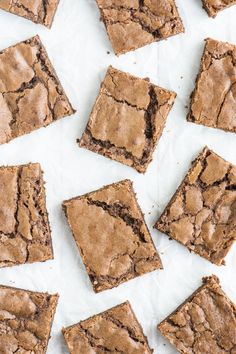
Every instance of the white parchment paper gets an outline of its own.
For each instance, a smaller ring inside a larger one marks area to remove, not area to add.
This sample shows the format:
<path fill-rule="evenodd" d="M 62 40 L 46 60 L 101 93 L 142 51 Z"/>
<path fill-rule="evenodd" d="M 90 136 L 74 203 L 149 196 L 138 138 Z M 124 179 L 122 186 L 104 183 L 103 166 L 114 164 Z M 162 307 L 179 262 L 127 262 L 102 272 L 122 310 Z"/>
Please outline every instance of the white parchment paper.
<path fill-rule="evenodd" d="M 156 332 L 156 325 L 175 308 L 201 284 L 201 277 L 214 273 L 219 276 L 224 289 L 232 299 L 236 302 L 236 244 L 232 249 L 226 259 L 226 266 L 218 267 L 194 254 L 190 254 L 185 248 L 151 228 L 188 170 L 191 160 L 199 153 L 205 144 L 226 159 L 236 164 L 236 138 L 235 134 L 187 123 L 185 106 L 189 104 L 189 95 L 193 88 L 204 44 L 203 39 L 209 37 L 236 43 L 235 19 L 236 15 L 236 6 L 224 11 L 214 20 L 210 19 L 202 8 L 200 0 L 176 0 L 187 32 L 118 57 L 114 55 L 103 25 L 99 20 L 99 14 L 95 0 L 61 0 L 52 29 L 50 30 L 19 17 L 0 11 L 0 50 L 36 34 L 41 37 L 60 79 L 77 112 L 74 116 L 62 120 L 49 126 L 17 139 L 0 147 L 0 165 L 11 165 L 31 162 L 40 162 L 45 173 L 47 197 L 47 205 L 50 219 L 55 257 L 53 261 L 4 269 L 0 269 L 0 283 L 7 285 L 38 291 L 59 292 L 60 298 L 52 330 L 52 337 L 49 343 L 48 354 L 68 353 L 61 332 L 61 327 L 70 325 L 129 299 L 155 353 L 164 354 L 173 354 L 177 352 Z M 146 216 L 146 220 L 164 265 L 164 270 L 153 272 L 126 283 L 115 289 L 96 294 L 92 290 L 89 280 L 61 209 L 61 201 L 94 190 L 105 185 L 125 178 L 133 180 L 139 202 Z M 153 161 L 145 175 L 138 174 L 135 170 L 78 147 L 75 139 L 80 137 L 84 129 L 104 75 L 109 64 L 120 69 L 141 77 L 150 77 L 152 82 L 177 92 L 178 96 L 169 117 L 163 135 L 155 152 Z"/>

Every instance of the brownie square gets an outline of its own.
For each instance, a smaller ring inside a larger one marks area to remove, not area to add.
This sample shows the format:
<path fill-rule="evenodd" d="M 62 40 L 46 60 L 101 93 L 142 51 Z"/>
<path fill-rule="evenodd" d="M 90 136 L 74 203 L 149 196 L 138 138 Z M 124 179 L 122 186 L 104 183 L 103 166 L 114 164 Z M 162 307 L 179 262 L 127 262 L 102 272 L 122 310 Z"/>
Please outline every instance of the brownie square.
<path fill-rule="evenodd" d="M 91 113 L 90 118 L 85 131 L 79 143 L 80 147 L 84 147 L 92 151 L 132 167 L 139 172 L 144 173 L 152 159 L 152 155 L 156 145 L 162 134 L 168 114 L 174 102 L 176 94 L 154 85 L 145 79 L 141 79 L 120 71 L 110 66 L 101 87 L 100 92 Z"/>
<path fill-rule="evenodd" d="M 58 294 L 50 295 L 47 293 L 34 292 L 5 286 L 0 286 L 0 353 L 31 353 L 44 354 L 46 353 L 53 320 L 58 300 Z"/>
<path fill-rule="evenodd" d="M 75 113 L 67 98 L 52 66 L 47 56 L 47 54 L 38 36 L 37 36 L 6 49 L 0 52 L 0 107 L 1 113 L 0 136 L 0 144 L 8 142 L 17 137 L 31 132 L 41 127 L 44 127 L 57 120 L 65 116 Z"/>
<path fill-rule="evenodd" d="M 74 237 L 95 292 L 101 291 L 115 287 L 124 282 L 135 277 L 162 267 L 161 261 L 158 255 L 140 209 L 137 202 L 131 181 L 125 180 L 107 186 L 94 192 L 89 193 L 82 196 L 71 199 L 63 203 L 64 210 Z"/>
<path fill-rule="evenodd" d="M 131 51 L 146 45 L 166 38 L 184 32 L 184 27 L 176 6 L 174 0 L 97 0 L 98 6 L 110 40 L 114 51 L 118 55 Z"/>
<path fill-rule="evenodd" d="M 203 285 L 189 298 L 181 305 L 169 316 L 165 320 L 159 324 L 158 328 L 162 335 L 168 339 L 173 346 L 175 346 L 179 353 L 188 354 L 204 354 L 208 353 L 215 354 L 231 354 L 235 353 L 236 343 L 236 307 L 223 291 L 219 284 L 219 279 L 215 276 L 211 276 L 203 278 Z"/>
<path fill-rule="evenodd" d="M 28 263 L 38 262 L 42 262 L 53 258 L 53 252 L 51 240 L 51 234 L 46 207 L 44 183 L 43 178 L 43 173 L 38 163 L 32 164 L 10 167 L 0 167 L 0 267 L 4 267 Z"/>
<path fill-rule="evenodd" d="M 224 259 L 231 247 L 236 237 L 236 167 L 225 160 L 206 147 L 195 160 L 179 188 L 169 203 L 154 227 L 166 234 L 171 238 L 176 240 L 191 250 L 215 264 L 220 265 L 225 264 Z"/>
<path fill-rule="evenodd" d="M 130 303 L 127 301 L 119 305 L 72 326 L 69 327 L 62 330 L 64 337 L 69 349 L 70 354 L 84 353 L 83 354 L 110 352 L 113 353 L 119 352 L 118 353 L 132 354 L 136 353 L 143 354 L 153 353 L 153 350 L 149 346 L 147 340 L 139 323 L 131 307 Z"/>
<path fill-rule="evenodd" d="M 191 100 L 190 111 L 188 115 L 187 120 L 191 122 L 204 125 L 210 127 L 217 128 L 232 132 L 236 132 L 236 117 L 235 113 L 236 105 L 235 99 L 236 93 L 236 83 L 235 85 L 236 68 L 235 64 L 236 60 L 236 46 L 225 42 L 218 41 L 208 38 L 206 41 L 204 52 L 201 61 L 199 74 L 197 76 L 195 89 L 191 96 Z"/>
<path fill-rule="evenodd" d="M 202 0 L 203 6 L 203 7 L 207 12 L 209 16 L 214 18 L 219 12 L 231 6 L 236 4 L 236 0 Z"/>
<path fill-rule="evenodd" d="M 52 24 L 56 10 L 60 0 L 46 0 L 48 1 L 42 0 L 20 0 L 16 1 L 8 0 L 0 0 L 0 8 L 16 15 L 23 17 L 36 23 L 44 25 L 50 28 Z"/>

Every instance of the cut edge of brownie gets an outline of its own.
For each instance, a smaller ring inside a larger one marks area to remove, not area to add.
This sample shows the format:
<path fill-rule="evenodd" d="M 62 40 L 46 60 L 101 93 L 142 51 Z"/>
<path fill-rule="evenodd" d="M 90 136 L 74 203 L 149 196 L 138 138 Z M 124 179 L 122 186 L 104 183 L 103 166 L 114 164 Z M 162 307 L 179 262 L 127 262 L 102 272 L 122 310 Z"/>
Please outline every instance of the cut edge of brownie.
<path fill-rule="evenodd" d="M 234 3 L 226 4 L 225 4 L 221 7 L 217 8 L 217 6 L 214 7 L 214 5 L 209 5 L 209 1 L 207 0 L 202 0 L 202 7 L 207 13 L 209 17 L 214 18 L 222 11 L 236 4 L 236 0 Z"/>
<path fill-rule="evenodd" d="M 93 288 L 96 294 L 97 293 L 107 290 L 115 288 L 125 282 L 136 278 L 143 275 L 159 269 L 162 270 L 163 266 L 161 259 L 153 241 L 151 234 L 147 226 L 144 216 L 137 199 L 136 194 L 133 187 L 133 183 L 130 179 L 126 179 L 102 187 L 94 191 L 63 201 L 62 206 L 65 215 L 73 237 L 77 247 L 79 249 L 80 255 L 83 261 L 84 266 Z M 83 251 L 80 246 L 76 241 L 75 235 L 67 213 L 67 204 L 74 201 L 74 200 L 78 200 L 86 198 L 98 191 L 100 192 L 105 190 L 110 187 L 115 186 L 118 184 L 122 184 L 124 183 L 128 183 L 130 192 L 134 198 L 138 209 L 141 215 L 141 219 L 147 230 L 150 240 L 150 241 L 154 248 L 156 253 L 155 255 L 159 263 L 159 267 L 151 271 L 147 271 L 139 274 L 133 277 L 125 279 L 125 276 L 122 278 L 114 285 L 104 287 L 98 284 L 94 284 L 94 278 L 88 265 L 84 258 Z"/>

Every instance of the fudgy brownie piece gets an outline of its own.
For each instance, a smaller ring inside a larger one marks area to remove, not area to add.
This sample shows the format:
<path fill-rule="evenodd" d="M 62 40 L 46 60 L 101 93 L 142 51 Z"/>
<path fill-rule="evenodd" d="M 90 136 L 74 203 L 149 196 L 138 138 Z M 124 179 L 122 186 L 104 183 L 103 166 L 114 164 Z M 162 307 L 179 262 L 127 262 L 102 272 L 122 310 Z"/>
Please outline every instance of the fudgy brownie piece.
<path fill-rule="evenodd" d="M 0 353 L 17 353 L 21 354 L 26 353 L 44 354 L 46 353 L 53 320 L 58 300 L 58 294 L 50 295 L 47 293 L 34 292 L 5 286 L 0 286 Z"/>
<path fill-rule="evenodd" d="M 236 238 L 236 167 L 225 160 L 207 148 L 203 150 L 193 163 L 191 168 L 155 226 L 159 230 L 184 245 L 190 250 L 218 265 L 224 264 L 224 258 L 227 254 Z"/>
<path fill-rule="evenodd" d="M 185 31 L 174 0 L 97 0 L 98 7 L 99 7 L 102 19 L 106 27 L 107 32 L 114 50 L 117 55 L 125 53 L 159 40 L 165 39 Z"/>
<path fill-rule="evenodd" d="M 168 114 L 174 102 L 176 94 L 154 85 L 147 80 L 138 78 L 126 73 L 120 71 L 110 66 L 101 87 L 99 95 L 92 110 L 90 118 L 85 131 L 80 141 L 79 145 L 88 149 L 134 168 L 139 172 L 144 173 L 152 159 L 152 155 L 156 145 L 162 134 Z"/>
<path fill-rule="evenodd" d="M 0 167 L 0 267 L 3 267 L 35 262 L 42 262 L 53 258 L 53 251 L 51 241 L 51 234 L 46 207 L 44 183 L 43 178 L 43 173 L 39 164 L 35 163 L 26 165 L 10 167 Z"/>
<path fill-rule="evenodd" d="M 0 0 L 0 9 L 2 9 L 12 13 L 26 18 L 32 21 L 46 26 L 50 28 L 52 24 L 56 10 L 60 0 L 30 0 Z"/>
<path fill-rule="evenodd" d="M 41 127 L 44 127 L 57 120 L 65 116 L 75 113 L 67 98 L 52 66 L 47 56 L 47 54 L 38 36 L 22 42 L 0 52 L 0 107 L 1 113 L 0 136 L 0 144 L 5 143 L 17 137 L 28 133 Z"/>
<path fill-rule="evenodd" d="M 235 99 L 236 95 L 236 46 L 225 42 L 222 42 L 211 39 L 206 39 L 205 49 L 201 61 L 200 70 L 197 77 L 195 89 L 191 96 L 191 100 L 190 111 L 187 118 L 188 121 L 207 126 L 222 129 L 226 131 L 236 132 L 236 114 L 235 116 L 236 103 Z"/>
<path fill-rule="evenodd" d="M 202 0 L 203 6 L 203 7 L 207 12 L 209 16 L 215 18 L 218 13 L 219 12 L 231 6 L 236 4 L 236 0 Z"/>
<path fill-rule="evenodd" d="M 82 354 L 99 353 L 108 353 L 143 354 L 149 354 L 154 352 L 149 346 L 147 340 L 139 323 L 128 301 L 101 313 L 79 323 L 62 330 L 68 347 L 71 354 L 84 353 Z"/>
<path fill-rule="evenodd" d="M 94 289 L 97 292 L 115 287 L 124 282 L 135 277 L 162 267 L 161 261 L 158 255 L 140 209 L 137 202 L 131 181 L 125 180 L 120 182 L 109 185 L 96 191 L 64 202 L 63 207 L 71 229 Z"/>
<path fill-rule="evenodd" d="M 208 353 L 215 354 L 231 354 L 235 353 L 236 347 L 236 307 L 223 291 L 219 284 L 219 279 L 215 276 L 203 278 L 203 285 L 197 290 L 192 295 L 158 326 L 159 331 L 169 340 L 171 344 L 175 346 L 178 351 L 183 354 L 204 354 Z"/>

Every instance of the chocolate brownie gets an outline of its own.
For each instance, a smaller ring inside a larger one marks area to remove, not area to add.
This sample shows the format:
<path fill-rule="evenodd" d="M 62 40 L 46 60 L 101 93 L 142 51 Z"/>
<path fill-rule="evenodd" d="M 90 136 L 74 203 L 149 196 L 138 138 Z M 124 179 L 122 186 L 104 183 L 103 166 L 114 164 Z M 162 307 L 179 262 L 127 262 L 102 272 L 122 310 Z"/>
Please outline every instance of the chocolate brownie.
<path fill-rule="evenodd" d="M 109 37 L 115 53 L 119 55 L 157 41 L 168 38 L 169 37 L 184 32 L 184 27 L 180 17 L 174 0 L 96 0 Z"/>
<path fill-rule="evenodd" d="M 17 137 L 28 133 L 41 127 L 44 127 L 57 120 L 65 116 L 75 113 L 65 94 L 53 68 L 47 56 L 47 54 L 38 36 L 36 36 L 28 40 L 22 42 L 0 52 L 0 107 L 1 113 L 0 136 L 0 144 L 5 143 Z"/>
<path fill-rule="evenodd" d="M 209 127 L 217 128 L 232 132 L 236 132 L 236 117 L 235 113 L 236 105 L 235 99 L 236 95 L 236 46 L 225 42 L 218 41 L 208 38 L 206 41 L 204 52 L 201 61 L 200 70 L 197 77 L 195 89 L 191 96 L 191 100 L 190 111 L 188 115 L 187 120 L 198 124 L 202 124 Z"/>
<path fill-rule="evenodd" d="M 30 0 L 0 0 L 0 9 L 2 9 L 17 15 L 24 17 L 29 20 L 46 26 L 50 28 L 52 24 L 56 10 L 60 0 Z"/>
<path fill-rule="evenodd" d="M 119 305 L 72 326 L 62 330 L 67 345 L 71 354 L 84 353 L 82 354 L 99 353 L 114 353 L 137 354 L 150 354 L 154 352 L 149 346 L 146 338 L 143 333 L 143 331 L 128 301 Z"/>
<path fill-rule="evenodd" d="M 202 0 L 203 6 L 203 7 L 207 12 L 209 16 L 214 18 L 219 12 L 231 6 L 236 4 L 236 0 Z"/>
<path fill-rule="evenodd" d="M 10 354 L 17 353 L 21 354 L 26 353 L 44 354 L 46 353 L 53 320 L 58 300 L 58 294 L 50 295 L 47 293 L 34 292 L 5 286 L 0 286 L 0 353 Z"/>
<path fill-rule="evenodd" d="M 101 86 L 101 90 L 93 108 L 90 118 L 85 131 L 79 143 L 80 147 L 84 147 L 90 150 L 132 167 L 138 171 L 144 173 L 152 159 L 152 155 L 156 145 L 162 134 L 168 114 L 174 102 L 176 94 L 154 85 L 147 80 L 138 78 L 126 73 L 120 71 L 110 66 L 103 82 Z"/>
<path fill-rule="evenodd" d="M 218 265 L 224 264 L 224 258 L 227 254 L 236 238 L 236 167 L 225 160 L 207 148 L 203 150 L 193 163 L 191 168 L 182 183 L 154 227 L 187 247 L 191 251 L 193 251 L 201 256 Z"/>
<path fill-rule="evenodd" d="M 215 276 L 212 276 L 203 278 L 203 285 L 189 298 L 181 305 L 158 326 L 158 330 L 169 340 L 171 344 L 175 346 L 179 353 L 186 354 L 234 354 L 236 349 L 236 307 L 223 291 L 219 284 L 219 279 Z"/>
<path fill-rule="evenodd" d="M 97 292 L 112 288 L 118 286 L 119 284 L 143 274 L 163 267 L 161 261 L 158 255 L 140 209 L 137 202 L 131 181 L 125 180 L 120 182 L 112 184 L 98 190 L 64 202 L 63 207 L 71 229 L 94 289 Z"/>
<path fill-rule="evenodd" d="M 44 183 L 43 178 L 43 173 L 39 164 L 32 164 L 10 167 L 0 167 L 0 267 L 4 267 L 35 262 L 42 262 L 53 258 L 53 251 L 51 241 L 51 234 L 46 207 Z"/>

